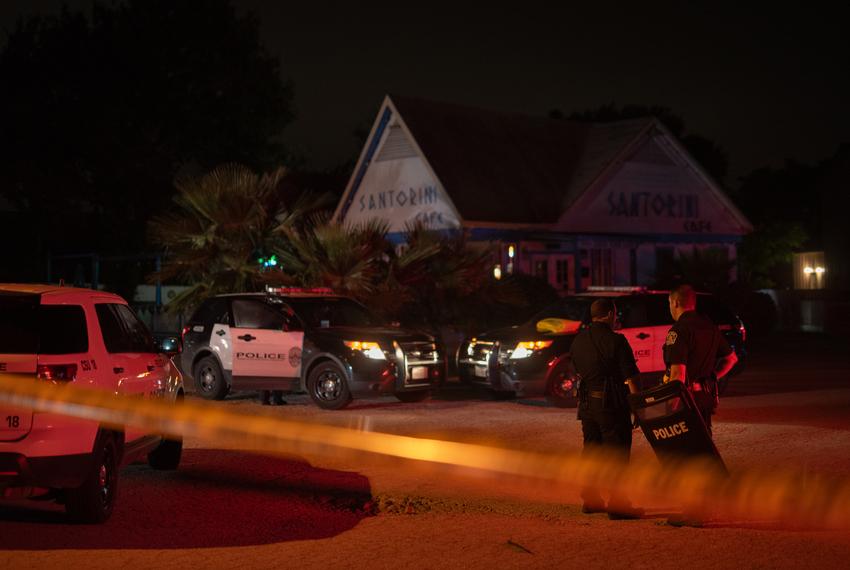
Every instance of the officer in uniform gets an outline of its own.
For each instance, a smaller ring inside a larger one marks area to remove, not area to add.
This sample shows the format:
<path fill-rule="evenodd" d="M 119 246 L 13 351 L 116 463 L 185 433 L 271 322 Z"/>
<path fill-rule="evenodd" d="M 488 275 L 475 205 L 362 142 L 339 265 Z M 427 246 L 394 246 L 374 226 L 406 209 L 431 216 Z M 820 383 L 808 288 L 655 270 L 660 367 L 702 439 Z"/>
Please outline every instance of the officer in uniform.
<path fill-rule="evenodd" d="M 628 390 L 625 383 L 634 379 L 639 373 L 632 350 L 624 336 L 613 331 L 616 315 L 616 308 L 613 300 L 602 298 L 594 301 L 591 306 L 591 325 L 576 336 L 571 347 L 572 361 L 580 379 L 578 419 L 582 421 L 583 443 L 585 452 L 604 450 L 612 453 L 622 461 L 624 467 L 628 463 L 632 439 L 632 421 L 627 399 Z M 634 508 L 621 493 L 613 492 L 607 508 L 598 490 L 594 488 L 582 489 L 583 513 L 607 512 L 610 519 L 628 519 L 639 518 L 644 510 Z"/>
<path fill-rule="evenodd" d="M 716 408 L 718 399 L 717 378 L 725 376 L 734 366 L 738 358 L 717 327 L 709 318 L 696 312 L 696 293 L 690 285 L 681 285 L 669 294 L 669 308 L 675 322 L 667 335 L 663 349 L 664 361 L 667 368 L 664 381 L 679 381 L 685 383 L 694 398 L 710 434 L 711 434 L 711 416 Z"/>

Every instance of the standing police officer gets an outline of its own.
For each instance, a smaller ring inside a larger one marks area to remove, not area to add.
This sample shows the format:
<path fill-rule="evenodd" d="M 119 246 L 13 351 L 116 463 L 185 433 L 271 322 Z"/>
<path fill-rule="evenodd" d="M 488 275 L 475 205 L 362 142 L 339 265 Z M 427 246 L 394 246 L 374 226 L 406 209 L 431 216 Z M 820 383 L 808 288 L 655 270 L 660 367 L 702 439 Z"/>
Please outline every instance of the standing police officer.
<path fill-rule="evenodd" d="M 632 439 L 632 423 L 627 398 L 628 390 L 624 382 L 634 379 L 639 373 L 632 350 L 624 336 L 613 331 L 616 315 L 616 308 L 612 300 L 604 298 L 593 301 L 591 307 L 591 325 L 576 336 L 571 346 L 571 356 L 576 371 L 581 379 L 580 384 L 578 418 L 582 423 L 584 452 L 603 450 L 608 451 L 623 462 L 623 468 L 628 463 Z M 620 493 L 613 491 L 607 509 L 598 489 L 585 487 L 582 491 L 582 513 L 607 512 L 610 519 L 640 518 L 644 511 L 632 507 L 627 499 Z"/>
<path fill-rule="evenodd" d="M 738 358 L 715 324 L 705 316 L 696 312 L 696 293 L 690 285 L 681 285 L 669 294 L 669 308 L 675 323 L 668 332 L 663 350 L 664 360 L 667 370 L 664 381 L 679 381 L 684 383 L 691 393 L 709 432 L 711 434 L 711 416 L 716 408 L 718 395 L 717 386 L 717 379 L 726 375 L 734 366 Z"/>

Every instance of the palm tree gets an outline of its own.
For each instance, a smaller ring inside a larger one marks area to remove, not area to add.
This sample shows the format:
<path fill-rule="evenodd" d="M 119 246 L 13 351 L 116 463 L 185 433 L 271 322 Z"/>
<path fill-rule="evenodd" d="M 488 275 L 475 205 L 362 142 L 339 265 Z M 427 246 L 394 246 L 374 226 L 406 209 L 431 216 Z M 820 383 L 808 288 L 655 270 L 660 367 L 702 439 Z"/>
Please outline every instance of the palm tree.
<path fill-rule="evenodd" d="M 422 322 L 435 331 L 443 324 L 455 322 L 470 311 L 478 302 L 478 293 L 492 281 L 489 270 L 491 265 L 492 255 L 489 248 L 470 246 L 464 233 L 454 233 L 445 234 L 428 229 L 420 224 L 407 227 L 405 234 L 405 244 L 391 260 L 388 280 L 391 285 L 397 284 L 408 292 L 408 298 L 402 312 L 407 319 Z"/>
<path fill-rule="evenodd" d="M 257 261 L 257 257 L 286 249 L 285 232 L 302 224 L 310 212 L 314 212 L 327 203 L 327 198 L 304 194 L 287 204 L 279 187 L 287 172 L 283 167 L 261 176 L 240 164 L 225 164 L 200 177 L 181 178 L 175 181 L 177 193 L 174 198 L 175 209 L 152 220 L 149 225 L 151 241 L 165 249 L 166 261 L 159 273 L 152 277 L 165 281 L 185 283 L 191 287 L 172 301 L 170 307 L 176 310 L 190 308 L 208 296 L 225 292 L 257 291 L 267 284 L 287 282 L 287 277 L 280 271 L 266 271 Z"/>
<path fill-rule="evenodd" d="M 284 229 L 287 247 L 274 252 L 281 260 L 282 269 L 293 282 L 306 287 L 323 286 L 357 298 L 387 320 L 401 320 L 437 330 L 439 325 L 457 318 L 471 304 L 473 295 L 489 282 L 490 253 L 487 249 L 471 249 L 463 235 L 445 236 L 419 225 L 410 226 L 406 229 L 404 243 L 394 248 L 387 238 L 388 224 L 378 220 L 352 225 L 331 221 L 325 216 L 314 216 L 308 225 Z"/>
<path fill-rule="evenodd" d="M 376 220 L 356 225 L 350 225 L 330 220 L 326 212 L 310 216 L 309 222 L 301 226 L 291 225 L 276 230 L 286 239 L 277 241 L 271 251 L 280 258 L 282 270 L 293 282 L 306 287 L 330 287 L 336 291 L 364 300 L 375 293 L 378 283 L 385 272 L 386 255 L 389 245 L 386 239 L 387 224 Z"/>

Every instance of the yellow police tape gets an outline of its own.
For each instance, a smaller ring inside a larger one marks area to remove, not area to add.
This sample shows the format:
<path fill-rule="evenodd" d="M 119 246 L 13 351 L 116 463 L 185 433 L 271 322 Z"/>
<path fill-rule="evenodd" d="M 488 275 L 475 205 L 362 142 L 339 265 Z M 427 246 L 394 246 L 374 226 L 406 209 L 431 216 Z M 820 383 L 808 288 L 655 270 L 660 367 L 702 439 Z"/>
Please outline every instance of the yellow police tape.
<path fill-rule="evenodd" d="M 850 480 L 774 469 L 733 473 L 731 477 L 719 476 L 710 464 L 696 460 L 663 467 L 656 462 L 632 462 L 627 468 L 613 456 L 572 454 L 552 455 L 473 444 L 404 436 L 234 412 L 212 403 L 187 401 L 177 405 L 161 400 L 118 397 L 112 393 L 34 380 L 17 375 L 0 375 L 0 402 L 14 406 L 86 419 L 117 428 L 132 425 L 169 436 L 202 438 L 217 445 L 276 454 L 309 452 L 339 455 L 346 452 L 375 454 L 474 470 L 503 476 L 529 478 L 553 482 L 562 488 L 593 486 L 603 491 L 627 495 L 636 502 L 661 497 L 680 506 L 695 516 L 710 515 L 721 519 L 770 521 L 823 528 L 850 529 Z"/>

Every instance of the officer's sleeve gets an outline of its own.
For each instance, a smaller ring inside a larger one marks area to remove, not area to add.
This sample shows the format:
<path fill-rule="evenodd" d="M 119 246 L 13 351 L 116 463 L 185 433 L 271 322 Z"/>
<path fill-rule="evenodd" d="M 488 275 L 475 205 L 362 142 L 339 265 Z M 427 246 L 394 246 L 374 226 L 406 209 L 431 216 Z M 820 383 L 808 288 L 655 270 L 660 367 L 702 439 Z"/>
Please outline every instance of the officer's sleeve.
<path fill-rule="evenodd" d="M 616 359 L 619 370 L 623 378 L 631 378 L 637 375 L 639 372 L 633 351 L 624 335 L 617 334 L 619 342 L 617 348 Z"/>
<path fill-rule="evenodd" d="M 733 351 L 727 340 L 723 334 L 719 332 L 719 340 L 717 352 L 717 357 L 724 357 L 732 353 Z"/>
<path fill-rule="evenodd" d="M 686 330 L 678 330 L 675 326 L 669 330 L 665 342 L 665 347 L 667 351 L 668 359 L 668 365 L 678 364 L 681 365 L 687 365 L 691 339 Z"/>

